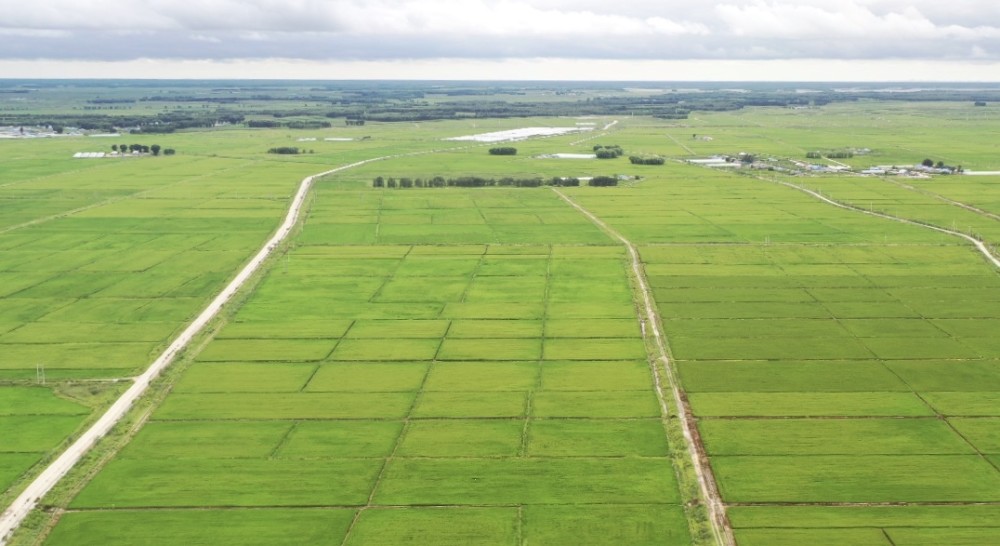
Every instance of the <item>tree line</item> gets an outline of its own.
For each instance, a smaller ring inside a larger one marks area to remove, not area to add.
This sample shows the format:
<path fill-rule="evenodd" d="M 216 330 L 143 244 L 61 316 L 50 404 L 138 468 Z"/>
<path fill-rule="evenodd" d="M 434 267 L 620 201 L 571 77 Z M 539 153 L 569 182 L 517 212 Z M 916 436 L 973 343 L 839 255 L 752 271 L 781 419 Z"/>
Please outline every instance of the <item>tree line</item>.
<path fill-rule="evenodd" d="M 826 151 L 813 151 L 807 152 L 806 157 L 810 159 L 821 159 L 825 157 L 833 159 L 848 159 L 853 158 L 855 154 L 853 150 L 830 150 Z"/>
<path fill-rule="evenodd" d="M 313 150 L 309 150 L 301 149 L 296 147 L 281 146 L 283 147 L 274 147 L 269 149 L 267 153 L 271 154 L 286 155 L 311 154 L 316 152 Z"/>
<path fill-rule="evenodd" d="M 112 144 L 111 147 L 112 152 L 119 152 L 123 154 L 130 153 L 152 154 L 154 156 L 160 155 L 161 151 L 165 155 L 173 155 L 177 152 L 174 149 L 170 148 L 163 149 L 159 144 L 148 145 L 138 144 Z"/>
<path fill-rule="evenodd" d="M 630 156 L 629 159 L 630 163 L 636 165 L 661 165 L 665 164 L 665 158 L 658 156 Z"/>
<path fill-rule="evenodd" d="M 530 178 L 514 178 L 510 177 L 498 178 L 489 178 L 470 176 L 451 178 L 446 178 L 439 176 L 431 178 L 419 178 L 403 177 L 399 178 L 378 176 L 372 180 L 372 188 L 432 188 L 455 187 L 466 188 L 505 187 L 533 188 L 546 186 L 565 187 L 575 187 L 581 185 L 581 179 L 573 177 L 555 177 L 544 179 L 540 177 Z M 617 185 L 617 178 L 607 177 L 596 177 L 588 180 L 588 185 L 595 186 L 610 186 Z"/>
<path fill-rule="evenodd" d="M 300 129 L 323 129 L 332 127 L 331 122 L 321 121 L 292 121 L 286 122 L 270 120 L 251 120 L 246 122 L 247 128 L 277 128 Z"/>
<path fill-rule="evenodd" d="M 507 155 L 512 156 L 517 154 L 517 149 L 514 147 L 494 147 L 489 149 L 489 154 L 494 155 Z"/>

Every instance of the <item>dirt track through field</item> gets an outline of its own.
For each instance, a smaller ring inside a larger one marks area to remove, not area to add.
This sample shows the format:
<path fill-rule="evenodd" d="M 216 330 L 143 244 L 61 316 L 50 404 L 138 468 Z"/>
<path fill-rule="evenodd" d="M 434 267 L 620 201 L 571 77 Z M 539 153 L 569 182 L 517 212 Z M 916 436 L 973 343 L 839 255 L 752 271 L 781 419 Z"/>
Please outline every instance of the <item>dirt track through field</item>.
<path fill-rule="evenodd" d="M 979 252 L 991 263 L 996 267 L 1000 269 L 1000 259 L 989 250 L 985 243 L 968 234 L 934 225 L 896 216 L 890 214 L 869 210 L 853 205 L 834 200 L 808 188 L 786 181 L 761 177 L 754 177 L 760 180 L 774 183 L 798 190 L 835 207 L 876 217 L 923 228 L 958 237 L 972 243 Z"/>
<path fill-rule="evenodd" d="M 293 199 L 283 222 L 276 232 L 236 276 L 141 375 L 135 378 L 133 385 L 87 430 L 34 480 L 25 489 L 0 516 L 0 545 L 6 544 L 10 535 L 45 495 L 121 420 L 133 405 L 147 390 L 150 385 L 222 309 L 252 275 L 256 273 L 279 245 L 288 238 L 298 221 L 304 204 L 315 179 L 369 163 L 402 156 L 435 152 L 431 151 L 380 157 L 361 161 L 326 171 L 303 179 Z"/>
<path fill-rule="evenodd" d="M 552 188 L 564 201 L 586 216 L 590 221 L 623 244 L 629 253 L 632 269 L 642 297 L 643 324 L 651 326 L 643 328 L 645 337 L 652 336 L 658 352 L 658 360 L 664 370 L 667 382 L 679 413 L 687 450 L 694 464 L 694 468 L 709 516 L 710 523 L 717 542 L 724 546 L 735 546 L 735 540 L 719 490 L 685 393 L 680 389 L 672 363 L 666 349 L 665 338 L 652 298 L 638 251 L 628 239 L 556 188 Z M 664 415 L 670 414 L 661 375 L 654 366 L 653 373 L 657 397 Z"/>
<path fill-rule="evenodd" d="M 979 215 L 995 220 L 1000 221 L 1000 215 L 960 201 L 954 200 L 943 195 L 907 184 L 903 182 L 892 180 L 887 177 L 882 177 L 882 180 L 911 191 L 925 195 L 959 207 Z"/>

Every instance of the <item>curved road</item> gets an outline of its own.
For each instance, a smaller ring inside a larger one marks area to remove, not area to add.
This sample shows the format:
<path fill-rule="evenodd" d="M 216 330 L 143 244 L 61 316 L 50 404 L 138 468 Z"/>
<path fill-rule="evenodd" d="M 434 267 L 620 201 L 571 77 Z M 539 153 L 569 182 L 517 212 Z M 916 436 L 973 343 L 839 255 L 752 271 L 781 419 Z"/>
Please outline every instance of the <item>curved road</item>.
<path fill-rule="evenodd" d="M 0 516 L 0 546 L 6 543 L 12 533 L 43 497 L 69 472 L 92 447 L 118 423 L 132 406 L 146 391 L 151 383 L 210 321 L 215 318 L 223 307 L 261 266 L 277 247 L 289 236 L 299 217 L 306 198 L 316 178 L 395 156 L 387 156 L 362 161 L 332 169 L 303 179 L 293 199 L 284 221 L 273 236 L 253 258 L 225 288 L 167 348 L 117 401 L 86 431 L 27 487 Z"/>

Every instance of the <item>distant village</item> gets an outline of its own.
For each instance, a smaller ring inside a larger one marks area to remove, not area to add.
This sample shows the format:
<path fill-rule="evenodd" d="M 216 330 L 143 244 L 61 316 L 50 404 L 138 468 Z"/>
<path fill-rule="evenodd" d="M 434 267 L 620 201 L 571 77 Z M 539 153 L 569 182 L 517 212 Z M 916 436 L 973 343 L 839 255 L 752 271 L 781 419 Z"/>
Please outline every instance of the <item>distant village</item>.
<path fill-rule="evenodd" d="M 820 152 L 809 152 L 806 159 L 823 159 L 828 163 L 820 163 L 787 158 L 763 157 L 751 153 L 743 152 L 732 155 L 715 155 L 710 157 L 684 160 L 688 163 L 710 168 L 739 170 L 740 169 L 777 172 L 794 175 L 827 174 L 851 174 L 869 176 L 894 176 L 914 178 L 927 178 L 933 175 L 947 175 L 966 174 L 961 166 L 953 166 L 927 159 L 916 165 L 874 165 L 862 169 L 835 160 L 870 154 L 872 150 L 865 148 L 833 152 L 828 155 Z"/>

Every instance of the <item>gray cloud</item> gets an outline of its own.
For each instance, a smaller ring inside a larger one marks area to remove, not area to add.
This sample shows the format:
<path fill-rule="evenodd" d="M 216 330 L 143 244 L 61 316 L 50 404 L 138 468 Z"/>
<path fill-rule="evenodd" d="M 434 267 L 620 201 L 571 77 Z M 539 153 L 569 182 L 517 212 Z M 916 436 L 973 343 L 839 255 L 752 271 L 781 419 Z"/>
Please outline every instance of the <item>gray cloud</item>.
<path fill-rule="evenodd" d="M 188 59 L 261 59 L 273 57 L 330 60 L 468 58 L 472 59 L 541 57 L 617 59 L 885 59 L 900 58 L 1000 60 L 1000 4 L 980 1 L 941 2 L 882 0 L 729 0 L 713 3 L 670 0 L 638 0 L 618 3 L 590 0 L 245 0 L 205 0 L 191 3 L 172 0 L 135 0 L 129 3 L 98 0 L 47 0 L 38 4 L 0 0 L 0 59 L 127 60 L 141 58 Z"/>

